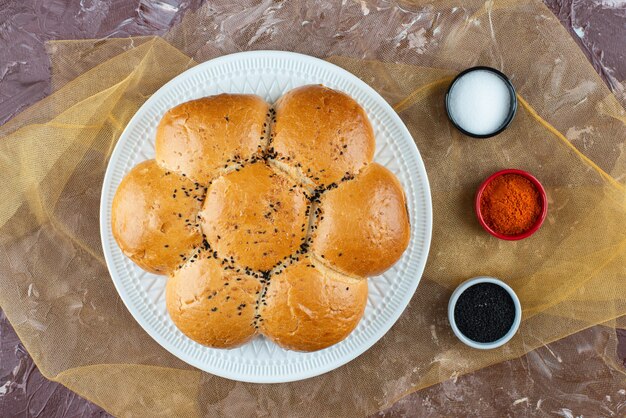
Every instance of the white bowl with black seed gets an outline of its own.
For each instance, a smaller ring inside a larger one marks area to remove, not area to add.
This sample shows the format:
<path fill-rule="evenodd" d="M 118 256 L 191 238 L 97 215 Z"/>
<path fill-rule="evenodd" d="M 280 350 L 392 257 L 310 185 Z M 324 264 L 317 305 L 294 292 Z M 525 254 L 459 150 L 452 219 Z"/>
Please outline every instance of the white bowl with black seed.
<path fill-rule="evenodd" d="M 448 319 L 454 333 L 464 344 L 477 349 L 492 349 L 500 347 L 510 341 L 517 332 L 521 323 L 522 311 L 520 300 L 512 288 L 502 281 L 493 277 L 479 276 L 468 280 L 460 284 L 451 295 L 448 306 Z"/>

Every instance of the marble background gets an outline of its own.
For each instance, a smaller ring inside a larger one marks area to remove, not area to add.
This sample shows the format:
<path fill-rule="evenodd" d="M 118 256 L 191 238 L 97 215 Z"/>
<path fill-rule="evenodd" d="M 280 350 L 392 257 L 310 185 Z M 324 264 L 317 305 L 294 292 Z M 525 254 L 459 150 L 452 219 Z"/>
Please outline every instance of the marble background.
<path fill-rule="evenodd" d="M 406 397 L 378 415 L 389 417 L 404 416 L 562 416 L 626 416 L 626 389 L 604 384 L 613 372 L 597 364 L 598 374 L 584 387 L 568 387 L 567 370 L 584 360 L 585 351 L 572 358 L 567 358 L 563 347 L 573 344 L 595 351 L 603 349 L 607 329 L 595 327 L 540 349 L 546 351 L 546 358 L 554 358 L 559 361 L 545 362 L 541 353 L 533 354 L 437 385 Z M 0 0 L 0 125 L 50 93 L 49 64 L 44 45 L 47 40 L 115 37 L 162 34 L 188 10 L 198 8 L 202 0 Z M 46 379 L 40 373 L 0 309 L 0 417 L 110 417 L 106 412 L 62 386 Z M 626 0 L 544 0 L 579 45 L 599 74 L 616 95 L 625 103 L 626 57 Z M 621 344 L 617 352 L 622 362 L 626 362 L 626 332 L 618 331 Z M 474 412 L 466 409 L 465 399 L 473 399 Z M 551 387 L 559 388 L 553 396 L 545 396 Z M 516 390 L 502 390 L 508 386 L 514 386 Z"/>

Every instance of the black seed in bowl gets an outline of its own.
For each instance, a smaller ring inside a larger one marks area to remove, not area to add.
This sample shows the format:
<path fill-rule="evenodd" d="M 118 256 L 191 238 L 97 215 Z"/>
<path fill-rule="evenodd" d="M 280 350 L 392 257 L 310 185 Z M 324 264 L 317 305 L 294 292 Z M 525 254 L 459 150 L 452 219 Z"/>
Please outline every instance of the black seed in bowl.
<path fill-rule="evenodd" d="M 479 283 L 468 287 L 459 297 L 454 308 L 454 319 L 460 332 L 473 341 L 481 343 L 489 343 L 494 342 L 505 336 L 513 325 L 516 314 L 516 310 L 514 302 L 507 290 L 496 284 L 490 283 Z"/>

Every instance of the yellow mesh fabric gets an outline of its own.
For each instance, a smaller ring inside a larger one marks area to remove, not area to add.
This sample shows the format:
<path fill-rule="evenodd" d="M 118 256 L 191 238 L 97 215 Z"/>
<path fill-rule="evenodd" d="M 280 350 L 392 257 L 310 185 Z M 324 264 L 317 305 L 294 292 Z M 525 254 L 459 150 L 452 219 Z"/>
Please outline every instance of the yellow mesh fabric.
<path fill-rule="evenodd" d="M 626 155 L 626 113 L 552 14 L 537 1 L 502 1 L 438 2 L 436 6 L 407 3 L 392 8 L 350 1 L 325 11 L 293 2 L 245 6 L 216 2 L 186 16 L 166 37 L 52 42 L 49 46 L 54 93 L 0 128 L 0 304 L 42 372 L 118 416 L 245 416 L 252 415 L 305 416 L 362 415 L 376 412 L 411 392 L 475 371 L 512 359 L 542 354 L 543 346 L 599 323 L 613 330 L 626 314 Z M 425 161 L 432 189 L 434 216 L 433 239 L 428 264 L 417 292 L 400 320 L 378 344 L 349 364 L 325 375 L 290 384 L 258 385 L 230 381 L 198 371 L 170 355 L 143 332 L 123 306 L 108 275 L 101 250 L 98 217 L 101 184 L 110 154 L 127 122 L 146 99 L 168 80 L 199 62 L 226 53 L 249 49 L 287 49 L 322 57 L 358 75 L 391 103 L 409 128 Z M 477 274 L 501 277 L 517 291 L 524 308 L 521 330 L 508 345 L 488 352 L 469 349 L 454 338 L 446 319 L 447 300 L 456 284 Z M 520 110 L 509 129 L 495 138 L 480 141 L 462 136 L 447 122 L 442 100 L 449 81 L 460 69 L 479 64 L 497 67 L 510 76 L 519 93 Z M 486 234 L 475 221 L 472 204 L 476 187 L 491 172 L 508 167 L 529 170 L 546 186 L 550 211 L 543 228 L 531 238 L 516 242 L 503 242 Z M 613 331 L 598 359 L 610 371 L 618 367 L 609 353 L 617 346 Z"/>

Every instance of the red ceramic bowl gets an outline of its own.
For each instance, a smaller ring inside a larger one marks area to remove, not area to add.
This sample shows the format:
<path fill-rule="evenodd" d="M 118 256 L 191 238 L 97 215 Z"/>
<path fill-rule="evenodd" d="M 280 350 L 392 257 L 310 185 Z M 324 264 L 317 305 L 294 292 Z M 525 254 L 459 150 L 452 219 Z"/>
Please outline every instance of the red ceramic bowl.
<path fill-rule="evenodd" d="M 526 238 L 532 235 L 540 228 L 544 221 L 547 214 L 548 205 L 546 192 L 544 188 L 538 180 L 531 174 L 522 170 L 512 169 L 506 169 L 497 172 L 488 177 L 480 186 L 478 189 L 475 200 L 475 210 L 479 223 L 487 232 L 496 237 L 505 240 L 518 240 Z M 480 205 L 481 198 L 484 191 L 488 184 L 496 178 L 506 174 L 517 174 L 529 180 L 535 186 L 539 193 L 541 204 L 541 211 L 534 225 L 526 231 L 520 234 L 514 235 L 505 235 L 491 229 L 486 223 L 481 212 Z"/>

